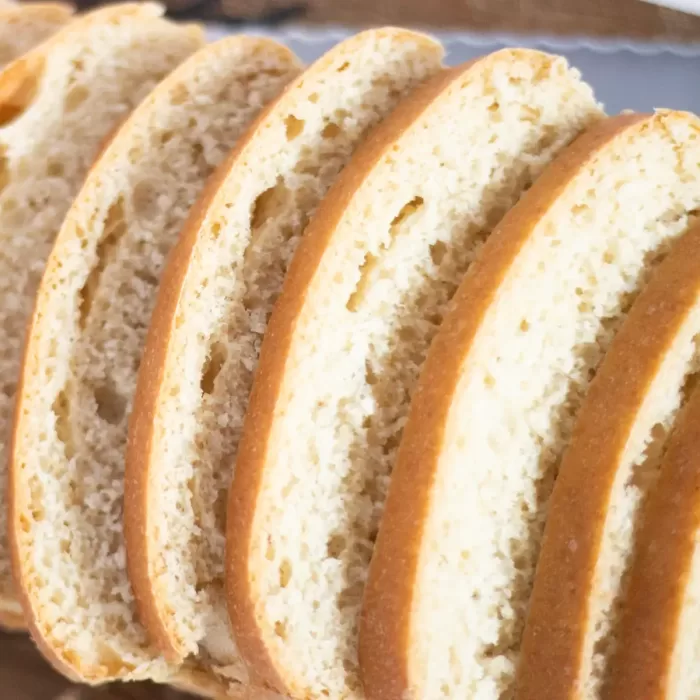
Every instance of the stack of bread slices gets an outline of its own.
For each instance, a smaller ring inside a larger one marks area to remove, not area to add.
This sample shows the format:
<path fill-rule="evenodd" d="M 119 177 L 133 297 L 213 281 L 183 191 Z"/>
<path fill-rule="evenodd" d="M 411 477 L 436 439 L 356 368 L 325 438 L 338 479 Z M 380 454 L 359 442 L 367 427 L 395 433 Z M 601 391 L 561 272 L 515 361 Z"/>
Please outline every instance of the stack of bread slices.
<path fill-rule="evenodd" d="M 0 7 L 0 167 L 0 625 L 29 632 L 50 663 L 77 683 L 154 680 L 214 698 L 318 700 L 441 700 L 688 699 L 700 696 L 700 545 L 700 228 L 700 118 L 675 110 L 607 117 L 579 73 L 558 56 L 511 48 L 448 69 L 439 43 L 418 32 L 393 28 L 367 30 L 342 42 L 308 67 L 273 40 L 239 35 L 206 45 L 200 28 L 165 20 L 160 6 L 149 2 L 106 6 L 80 16 L 64 5 Z"/>

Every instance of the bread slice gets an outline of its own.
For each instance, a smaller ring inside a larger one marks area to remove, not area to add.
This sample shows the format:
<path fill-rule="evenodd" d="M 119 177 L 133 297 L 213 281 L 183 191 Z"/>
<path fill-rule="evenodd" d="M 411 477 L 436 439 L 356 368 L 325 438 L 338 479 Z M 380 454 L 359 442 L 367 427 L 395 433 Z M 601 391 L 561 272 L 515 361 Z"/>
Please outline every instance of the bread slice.
<path fill-rule="evenodd" d="M 615 700 L 626 698 L 696 698 L 700 692 L 697 645 L 698 631 L 698 595 L 700 576 L 697 541 L 700 524 L 700 470 L 698 466 L 698 445 L 700 441 L 700 391 L 695 389 L 673 427 L 673 431 L 665 444 L 656 484 L 642 512 L 643 517 L 636 540 L 636 555 L 631 568 L 625 604 L 617 636 L 617 652 L 610 665 L 606 697 Z M 697 267 L 699 257 L 695 254 L 694 259 Z"/>
<path fill-rule="evenodd" d="M 114 5 L 76 19 L 51 38 L 0 72 L 0 243 L 3 253 L 0 263 L 0 403 L 0 504 L 5 502 L 6 447 L 25 330 L 44 263 L 63 218 L 101 144 L 110 131 L 151 87 L 204 41 L 201 30 L 191 26 L 179 26 L 159 18 L 163 8 L 153 3 Z M 0 507 L 0 620 L 17 620 L 21 610 L 11 584 L 6 512 Z"/>
<path fill-rule="evenodd" d="M 205 47 L 167 77 L 131 114 L 95 163 L 63 224 L 38 291 L 18 393 L 11 466 L 10 505 L 14 568 L 35 637 L 62 671 L 91 683 L 116 678 L 165 677 L 170 671 L 135 618 L 135 605 L 127 577 L 122 527 L 123 463 L 129 411 L 143 342 L 163 263 L 203 185 L 259 110 L 298 72 L 298 62 L 287 49 L 267 39 L 236 37 Z M 171 52 L 175 48 L 162 43 L 151 29 L 147 51 Z"/>
<path fill-rule="evenodd" d="M 668 459 L 689 459 L 689 446 L 675 448 L 672 456 L 663 453 L 676 438 L 666 439 L 700 369 L 697 341 L 700 336 L 700 226 L 696 226 L 675 244 L 631 309 L 599 369 L 582 406 L 553 491 L 522 646 L 516 696 L 526 698 L 561 697 L 599 698 L 603 696 L 610 672 L 618 676 L 618 698 L 663 697 L 646 689 L 670 680 L 668 665 L 675 645 L 667 643 L 677 633 L 678 611 L 668 607 L 682 600 L 693 553 L 693 496 L 675 492 L 680 482 L 698 480 L 696 466 Z M 635 634 L 619 640 L 621 613 L 631 602 L 640 615 L 628 620 Z M 631 564 L 638 550 L 641 557 L 634 566 L 644 591 L 628 591 Z M 644 517 L 644 500 L 664 504 L 649 521 Z M 647 653 L 651 639 L 656 652 L 644 663 L 629 664 L 640 652 Z M 692 692 L 674 692 L 673 698 L 695 697 L 698 687 Z M 617 642 L 625 663 L 613 663 Z M 652 560 L 648 545 L 658 550 L 658 542 L 664 543 Z M 688 425 L 687 431 L 696 436 L 699 428 Z M 681 529 L 668 529 L 672 521 L 682 525 Z"/>
<path fill-rule="evenodd" d="M 238 677 L 245 672 L 228 629 L 223 586 L 226 497 L 238 438 L 259 344 L 288 262 L 313 210 L 368 129 L 386 115 L 409 89 L 441 68 L 442 47 L 427 36 L 399 29 L 379 29 L 362 33 L 341 43 L 311 66 L 261 117 L 208 187 L 188 222 L 164 274 L 142 362 L 130 426 L 127 466 L 125 521 L 131 578 L 148 628 L 160 642 L 161 650 L 174 661 L 189 655 L 215 667 L 218 673 Z"/>
<path fill-rule="evenodd" d="M 443 73 L 410 96 L 363 145 L 319 208 L 295 258 L 266 335 L 244 429 L 229 503 L 227 571 L 229 608 L 239 644 L 247 661 L 268 683 L 295 698 L 362 698 L 357 655 L 357 626 L 361 598 L 395 452 L 419 368 L 457 284 L 492 228 L 557 152 L 583 128 L 602 117 L 589 88 L 563 59 L 534 51 L 505 50 Z"/>
<path fill-rule="evenodd" d="M 700 120 L 686 113 L 662 112 L 655 115 L 623 115 L 594 126 L 553 163 L 499 225 L 456 294 L 453 307 L 432 344 L 403 435 L 368 582 L 360 641 L 363 675 L 369 697 L 399 696 L 428 698 L 464 696 L 508 697 L 513 690 L 516 665 L 550 496 L 560 460 L 590 380 L 626 310 L 669 242 L 686 230 L 691 213 L 700 203 Z M 549 639 L 550 648 L 556 648 L 559 640 Z"/>
<path fill-rule="evenodd" d="M 73 7 L 67 4 L 59 3 L 43 3 L 13 4 L 7 3 L 0 5 L 0 69 L 18 58 L 53 34 L 71 19 L 73 12 Z"/>

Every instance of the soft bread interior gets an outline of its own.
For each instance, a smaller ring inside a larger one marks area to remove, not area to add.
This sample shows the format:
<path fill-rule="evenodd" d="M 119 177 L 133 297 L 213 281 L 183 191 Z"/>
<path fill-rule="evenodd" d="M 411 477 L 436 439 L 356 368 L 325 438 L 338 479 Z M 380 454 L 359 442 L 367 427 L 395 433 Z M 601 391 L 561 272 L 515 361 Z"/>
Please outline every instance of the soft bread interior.
<path fill-rule="evenodd" d="M 231 654 L 223 589 L 226 497 L 259 345 L 288 264 L 312 212 L 369 128 L 386 115 L 409 89 L 441 68 L 442 47 L 425 36 L 402 30 L 377 30 L 361 34 L 335 47 L 302 75 L 267 113 L 223 174 L 217 191 L 208 198 L 205 211 L 192 220 L 188 247 L 178 246 L 166 272 L 155 317 L 164 312 L 167 332 L 153 331 L 146 349 L 144 367 L 152 353 L 164 352 L 160 385 L 141 394 L 133 422 L 153 421 L 149 459 L 152 519 L 159 524 L 152 532 L 154 553 L 169 565 L 155 574 L 163 593 L 159 601 L 186 650 L 227 666 L 218 670 L 241 674 Z M 130 459 L 140 460 L 143 447 L 137 439 L 130 444 Z M 147 386 L 152 378 L 142 375 L 138 384 Z M 184 261 L 188 260 L 186 273 L 179 277 Z"/>
<path fill-rule="evenodd" d="M 564 60 L 530 51 L 503 51 L 461 68 L 427 86 L 424 107 L 394 114 L 358 155 L 321 206 L 295 261 L 269 330 L 273 338 L 292 336 L 281 352 L 273 341 L 263 347 L 264 369 L 256 378 L 258 401 L 252 404 L 232 490 L 230 518 L 236 518 L 237 509 L 253 514 L 252 535 L 239 547 L 249 556 L 246 572 L 251 611 L 279 675 L 300 697 L 362 698 L 357 650 L 358 620 L 364 586 L 399 440 L 422 362 L 459 282 L 491 230 L 556 153 L 582 129 L 602 116 L 591 92 Z M 248 493 L 251 472 L 262 470 L 257 494 Z"/>
<path fill-rule="evenodd" d="M 411 620 L 410 667 L 423 697 L 435 698 L 474 693 L 503 698 L 511 689 L 550 496 L 559 463 L 590 381 L 632 301 L 671 242 L 688 227 L 690 214 L 700 205 L 700 123 L 688 114 L 660 113 L 622 130 L 610 143 L 584 162 L 557 199 L 531 210 L 533 228 L 517 257 L 512 261 L 468 348 L 456 350 L 465 353 L 443 425 L 443 446 L 436 457 L 434 483 L 422 540 Z M 637 462 L 647 447 L 648 433 L 656 423 L 666 424 L 677 403 L 677 387 L 650 409 L 641 431 L 630 444 L 626 460 Z M 604 576 L 617 577 L 620 548 L 627 547 L 627 524 L 611 534 L 609 546 L 615 557 Z M 470 303 L 468 279 L 452 316 L 445 322 L 446 334 Z M 605 636 L 612 595 L 594 611 L 600 624 L 596 635 Z M 610 514 L 618 526 L 637 500 L 633 492 Z M 669 373 L 683 373 L 689 359 L 686 348 Z M 513 226 L 522 224 L 527 198 L 512 213 Z M 430 382 L 441 362 L 436 354 L 422 380 Z M 560 175 L 555 165 L 546 184 L 550 187 Z M 593 687 L 599 677 L 592 671 Z"/>
<path fill-rule="evenodd" d="M 298 70 L 296 62 L 286 49 L 264 40 L 231 38 L 202 50 L 160 84 L 126 121 L 91 172 L 63 224 L 40 289 L 29 344 L 14 451 L 16 532 L 22 580 L 27 590 L 37 629 L 57 655 L 89 680 L 165 674 L 167 668 L 149 644 L 144 628 L 136 622 L 134 600 L 127 577 L 122 526 L 123 468 L 128 419 L 142 347 L 161 270 L 189 210 L 209 176 L 256 114 Z M 132 45 L 128 64 L 158 60 L 174 46 L 152 32 L 142 54 Z"/>
<path fill-rule="evenodd" d="M 62 221 L 104 139 L 121 119 L 164 75 L 202 43 L 201 33 L 191 27 L 179 27 L 158 18 L 163 9 L 147 2 L 142 5 L 120 5 L 99 10 L 69 24 L 63 31 L 0 72 L 0 240 L 3 253 L 0 259 L 0 401 L 0 502 L 5 503 L 7 443 L 26 327 L 45 262 Z M 11 582 L 6 509 L 0 509 L 0 605 L 12 609 L 16 604 Z M 49 563 L 53 545 L 36 555 Z M 55 534 L 42 542 L 43 546 L 57 539 Z M 60 577 L 52 573 L 53 582 L 60 586 Z M 42 499 L 40 488 L 35 498 Z"/>

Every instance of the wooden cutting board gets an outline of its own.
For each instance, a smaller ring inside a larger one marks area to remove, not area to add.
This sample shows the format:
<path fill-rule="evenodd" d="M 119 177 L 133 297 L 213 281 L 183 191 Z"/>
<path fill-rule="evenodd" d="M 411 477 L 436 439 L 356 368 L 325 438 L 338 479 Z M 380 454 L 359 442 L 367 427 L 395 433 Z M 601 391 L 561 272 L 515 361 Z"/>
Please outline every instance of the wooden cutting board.
<path fill-rule="evenodd" d="M 99 689 L 74 686 L 48 666 L 27 636 L 23 634 L 7 634 L 0 632 L 0 697 L 9 700 L 191 700 L 191 696 L 170 689 L 149 684 L 121 684 Z"/>

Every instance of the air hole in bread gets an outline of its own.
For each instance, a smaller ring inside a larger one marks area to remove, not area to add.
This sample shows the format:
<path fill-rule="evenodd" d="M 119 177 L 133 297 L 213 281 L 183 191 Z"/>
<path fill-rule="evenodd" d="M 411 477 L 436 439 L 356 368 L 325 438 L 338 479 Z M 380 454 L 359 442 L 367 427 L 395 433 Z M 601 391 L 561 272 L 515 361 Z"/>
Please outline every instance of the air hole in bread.
<path fill-rule="evenodd" d="M 286 624 L 282 621 L 276 621 L 274 627 L 274 631 L 277 636 L 284 640 L 286 639 L 287 635 L 287 631 Z"/>
<path fill-rule="evenodd" d="M 143 269 L 138 269 L 134 271 L 134 276 L 146 283 L 148 286 L 153 287 L 157 286 L 159 281 L 156 275 L 147 270 Z"/>
<path fill-rule="evenodd" d="M 526 104 L 521 106 L 520 115 L 520 119 L 525 122 L 529 122 L 535 124 L 539 124 L 541 117 L 541 109 L 533 107 Z"/>
<path fill-rule="evenodd" d="M 158 191 L 154 183 L 146 181 L 140 181 L 134 187 L 132 193 L 132 203 L 136 216 L 148 219 L 154 218 L 158 212 Z"/>
<path fill-rule="evenodd" d="M 0 192 L 6 187 L 10 180 L 10 175 L 8 161 L 3 148 L 0 152 Z M 3 202 L 3 207 L 5 211 L 11 211 L 17 208 L 18 202 L 13 199 Z"/>
<path fill-rule="evenodd" d="M 47 168 L 46 172 L 49 177 L 62 177 L 65 172 L 65 168 L 64 164 L 60 161 L 56 160 L 49 160 L 47 163 Z"/>
<path fill-rule="evenodd" d="M 530 328 L 530 324 L 527 319 L 522 319 L 520 323 L 519 328 L 521 332 L 528 332 Z"/>
<path fill-rule="evenodd" d="M 291 192 L 286 186 L 283 180 L 279 178 L 276 184 L 259 195 L 254 202 L 251 219 L 251 228 L 255 230 L 260 228 L 271 218 L 279 216 L 283 214 L 292 198 Z"/>
<path fill-rule="evenodd" d="M 216 380 L 227 359 L 227 350 L 225 345 L 216 341 L 211 347 L 207 361 L 205 365 L 200 384 L 203 394 L 210 395 L 213 393 Z"/>
<path fill-rule="evenodd" d="M 22 115 L 31 105 L 37 93 L 38 87 L 43 71 L 43 62 L 32 67 L 25 61 L 17 61 L 3 73 L 4 84 L 10 86 L 0 100 L 0 127 L 8 125 Z"/>
<path fill-rule="evenodd" d="M 289 115 L 285 120 L 286 137 L 288 141 L 291 141 L 298 137 L 303 131 L 305 123 L 303 120 L 297 119 L 294 115 Z"/>
<path fill-rule="evenodd" d="M 275 557 L 275 548 L 272 539 L 268 536 L 267 544 L 265 554 L 266 560 L 273 561 Z"/>
<path fill-rule="evenodd" d="M 339 73 L 343 72 L 348 69 L 350 64 L 349 63 L 348 61 L 345 61 L 337 70 L 338 74 Z"/>
<path fill-rule="evenodd" d="M 347 546 L 347 542 L 345 537 L 341 535 L 333 535 L 328 539 L 327 548 L 328 556 L 332 558 L 339 559 Z"/>
<path fill-rule="evenodd" d="M 430 254 L 432 262 L 437 266 L 441 264 L 447 251 L 447 245 L 442 241 L 437 241 L 430 246 Z"/>
<path fill-rule="evenodd" d="M 126 398 L 119 393 L 114 386 L 109 383 L 105 383 L 96 387 L 94 391 L 94 396 L 97 408 L 97 415 L 104 421 L 113 425 L 119 425 L 122 421 L 125 415 L 127 403 Z"/>
<path fill-rule="evenodd" d="M 90 92 L 86 86 L 78 84 L 74 86 L 67 92 L 64 103 L 65 111 L 69 113 L 76 110 L 87 100 L 90 95 Z"/>
<path fill-rule="evenodd" d="M 291 562 L 287 559 L 282 561 L 279 567 L 279 583 L 282 588 L 286 588 L 291 580 L 292 574 L 292 566 Z"/>
<path fill-rule="evenodd" d="M 492 113 L 497 112 L 500 108 L 500 104 L 498 101 L 494 100 L 488 108 L 488 111 Z"/>
<path fill-rule="evenodd" d="M 65 456 L 68 461 L 75 455 L 75 449 L 72 430 L 70 422 L 70 406 L 67 394 L 67 390 L 65 387 L 56 397 L 52 406 L 52 410 L 55 416 L 55 428 L 58 439 L 63 443 Z"/>
<path fill-rule="evenodd" d="M 309 95 L 308 99 L 311 103 L 315 104 L 319 101 L 319 97 L 318 93 L 314 92 Z"/>
<path fill-rule="evenodd" d="M 158 140 L 160 145 L 164 145 L 168 143 L 174 136 L 174 132 L 169 130 L 161 132 L 158 136 Z"/>
<path fill-rule="evenodd" d="M 360 269 L 360 276 L 355 288 L 345 305 L 350 312 L 357 312 L 369 291 L 373 271 L 379 262 L 379 256 L 367 251 Z M 416 196 L 401 208 L 390 224 L 390 230 L 388 240 L 380 245 L 378 253 L 381 254 L 389 249 L 399 232 L 400 225 L 408 218 L 413 215 L 424 205 L 423 197 Z"/>
<path fill-rule="evenodd" d="M 324 139 L 331 139 L 336 137 L 343 132 L 341 128 L 337 123 L 331 122 L 324 127 L 321 134 Z"/>
<path fill-rule="evenodd" d="M 80 323 L 83 328 L 92 307 L 102 273 L 113 258 L 120 240 L 127 230 L 123 200 L 119 198 L 110 207 L 105 218 L 102 237 L 96 248 L 96 261 L 79 295 L 80 299 Z"/>

